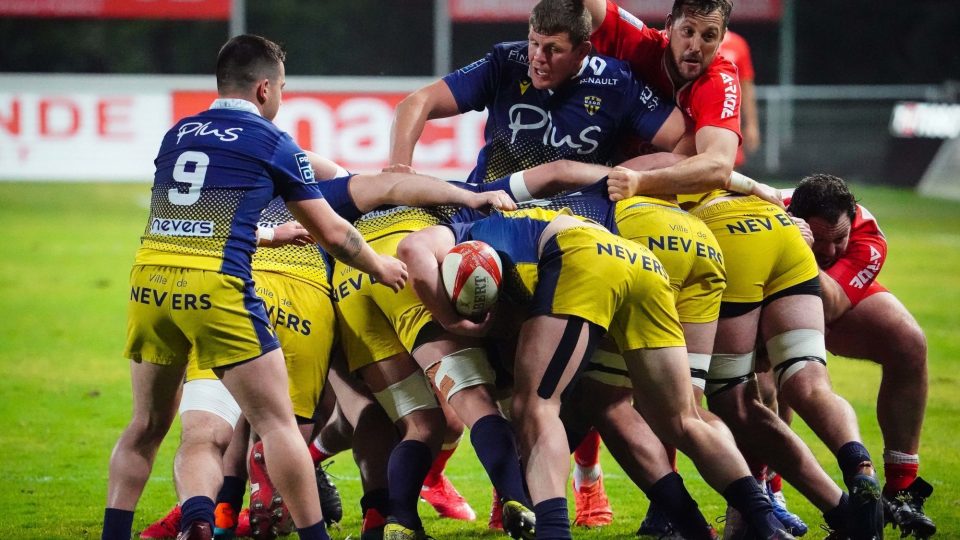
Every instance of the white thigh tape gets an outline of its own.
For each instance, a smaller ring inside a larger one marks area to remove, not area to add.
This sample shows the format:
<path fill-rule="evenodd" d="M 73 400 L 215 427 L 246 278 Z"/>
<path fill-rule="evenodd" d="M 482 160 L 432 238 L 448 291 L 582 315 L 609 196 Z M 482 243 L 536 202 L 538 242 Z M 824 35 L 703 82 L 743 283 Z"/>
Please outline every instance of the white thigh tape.
<path fill-rule="evenodd" d="M 461 350 L 441 358 L 436 374 L 434 383 L 442 392 L 444 396 L 448 399 L 459 391 L 472 387 L 482 385 L 494 385 L 496 377 L 489 363 L 484 349 L 475 347 Z"/>
<path fill-rule="evenodd" d="M 440 407 L 436 397 L 423 372 L 416 372 L 404 379 L 375 394 L 376 398 L 394 423 L 414 411 Z"/>
<path fill-rule="evenodd" d="M 184 383 L 179 410 L 180 414 L 189 411 L 201 411 L 210 413 L 220 417 L 232 426 L 236 425 L 242 413 L 239 405 L 221 381 L 213 379 L 199 379 Z"/>

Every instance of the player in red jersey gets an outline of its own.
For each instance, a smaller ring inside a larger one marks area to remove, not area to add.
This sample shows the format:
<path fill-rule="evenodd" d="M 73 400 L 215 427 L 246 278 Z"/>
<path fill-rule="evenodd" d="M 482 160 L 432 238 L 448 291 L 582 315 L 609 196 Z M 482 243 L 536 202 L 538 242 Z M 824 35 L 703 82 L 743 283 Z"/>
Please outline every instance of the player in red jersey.
<path fill-rule="evenodd" d="M 882 366 L 882 378 L 877 401 L 877 415 L 885 446 L 884 454 L 886 518 L 906 534 L 912 533 L 921 538 L 932 535 L 936 530 L 934 523 L 923 513 L 923 502 L 932 492 L 932 486 L 918 476 L 920 436 L 927 397 L 926 340 L 917 322 L 900 301 L 876 280 L 886 259 L 887 249 L 886 240 L 876 221 L 867 209 L 858 204 L 842 179 L 827 174 L 818 174 L 802 179 L 789 200 L 791 214 L 801 221 L 801 228 L 816 257 L 820 272 L 828 331 L 826 338 L 827 349 L 836 355 L 870 360 Z"/>
<path fill-rule="evenodd" d="M 728 29 L 725 34 L 718 52 L 724 58 L 734 63 L 737 67 L 740 80 L 742 101 L 741 108 L 741 127 L 743 140 L 742 145 L 738 150 L 735 166 L 740 167 L 746 160 L 746 154 L 751 154 L 756 151 L 760 143 L 760 136 L 757 105 L 755 91 L 755 73 L 749 46 L 746 40 L 740 35 Z"/>

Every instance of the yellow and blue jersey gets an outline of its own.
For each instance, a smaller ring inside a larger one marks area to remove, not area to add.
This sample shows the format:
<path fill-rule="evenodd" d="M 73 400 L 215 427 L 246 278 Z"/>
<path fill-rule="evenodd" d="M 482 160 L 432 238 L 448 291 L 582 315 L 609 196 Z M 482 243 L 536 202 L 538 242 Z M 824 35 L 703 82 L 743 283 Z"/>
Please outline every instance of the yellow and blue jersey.
<path fill-rule="evenodd" d="M 562 159 L 604 164 L 611 160 L 618 141 L 625 135 L 634 135 L 648 141 L 652 139 L 674 109 L 673 102 L 656 94 L 651 87 L 636 79 L 627 64 L 615 58 L 597 55 L 588 55 L 576 76 L 556 89 L 540 90 L 534 88 L 528 75 L 527 41 L 498 44 L 483 58 L 442 78 L 453 94 L 460 112 L 488 110 L 485 132 L 485 145 L 478 156 L 477 165 L 467 180 L 473 183 L 482 183 L 544 163 Z"/>
<path fill-rule="evenodd" d="M 307 156 L 288 135 L 259 115 L 253 104 L 243 100 L 223 99 L 214 102 L 214 107 L 197 115 L 181 119 L 164 136 L 157 158 L 149 218 L 135 264 L 165 266 L 211 270 L 246 279 L 251 277 L 251 258 L 256 246 L 256 228 L 263 209 L 277 196 L 289 201 L 323 198 Z"/>

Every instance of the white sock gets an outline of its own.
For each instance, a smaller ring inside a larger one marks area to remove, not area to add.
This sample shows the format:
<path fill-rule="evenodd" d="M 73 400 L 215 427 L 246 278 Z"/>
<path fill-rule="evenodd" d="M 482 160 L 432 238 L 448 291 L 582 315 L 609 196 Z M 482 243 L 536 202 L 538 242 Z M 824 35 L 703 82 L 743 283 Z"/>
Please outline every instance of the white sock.
<path fill-rule="evenodd" d="M 894 450 L 884 449 L 883 455 L 884 463 L 893 464 L 919 464 L 919 454 L 908 454 Z"/>
<path fill-rule="evenodd" d="M 574 489 L 579 490 L 585 486 L 591 486 L 595 484 L 601 479 L 602 471 L 599 463 L 591 466 L 582 466 L 578 464 L 575 464 L 574 471 Z"/>

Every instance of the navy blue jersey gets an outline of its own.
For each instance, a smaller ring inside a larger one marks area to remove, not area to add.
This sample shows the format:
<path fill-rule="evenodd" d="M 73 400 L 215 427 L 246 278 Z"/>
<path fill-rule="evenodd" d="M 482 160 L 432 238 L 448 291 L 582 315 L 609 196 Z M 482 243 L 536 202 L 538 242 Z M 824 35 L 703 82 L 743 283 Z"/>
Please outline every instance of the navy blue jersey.
<path fill-rule="evenodd" d="M 532 86 L 528 73 L 527 41 L 499 44 L 483 58 L 444 77 L 456 101 L 460 112 L 488 110 L 489 114 L 485 129 L 485 145 L 468 180 L 477 183 L 488 181 L 547 162 L 566 159 L 606 165 L 612 157 L 617 142 L 623 135 L 633 135 L 650 141 L 674 109 L 673 103 L 659 96 L 648 86 L 634 78 L 627 63 L 611 57 L 592 55 L 586 57 L 579 73 L 568 82 L 553 90 L 538 90 Z"/>
<path fill-rule="evenodd" d="M 217 100 L 214 108 L 181 120 L 165 134 L 155 163 L 156 170 L 152 192 L 150 216 L 135 263 L 212 270 L 247 279 L 251 274 L 251 258 L 256 246 L 256 227 L 263 210 L 274 197 L 279 196 L 288 201 L 323 198 L 307 156 L 288 135 L 257 113 L 254 104 L 241 100 Z"/>

